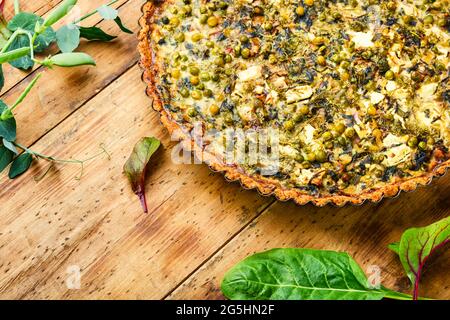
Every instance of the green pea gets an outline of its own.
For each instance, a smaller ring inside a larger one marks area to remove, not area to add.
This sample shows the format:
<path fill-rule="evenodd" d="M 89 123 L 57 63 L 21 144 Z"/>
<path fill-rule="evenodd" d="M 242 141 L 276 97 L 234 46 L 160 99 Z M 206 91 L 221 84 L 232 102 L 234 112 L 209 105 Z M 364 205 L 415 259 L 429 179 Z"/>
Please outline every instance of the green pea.
<path fill-rule="evenodd" d="M 180 94 L 184 97 L 188 97 L 189 95 L 190 94 L 188 89 L 184 87 L 180 90 Z"/>
<path fill-rule="evenodd" d="M 304 158 L 301 154 L 297 154 L 295 157 L 295 160 L 300 163 L 304 162 Z"/>
<path fill-rule="evenodd" d="M 191 76 L 190 79 L 190 83 L 195 86 L 197 86 L 200 82 L 199 78 L 196 76 Z"/>
<path fill-rule="evenodd" d="M 286 121 L 285 121 L 283 125 L 286 130 L 290 131 L 294 129 L 295 125 L 294 121 L 292 120 L 288 120 Z"/>
<path fill-rule="evenodd" d="M 192 40 L 193 42 L 197 42 L 201 40 L 203 37 L 201 33 L 196 33 L 192 35 Z"/>
<path fill-rule="evenodd" d="M 206 89 L 203 91 L 203 95 L 208 98 L 211 97 L 212 97 L 213 93 L 211 89 Z"/>
<path fill-rule="evenodd" d="M 200 100 L 202 98 L 202 94 L 201 91 L 197 90 L 193 90 L 195 91 L 192 91 L 191 95 L 193 99 L 198 100 Z"/>
<path fill-rule="evenodd" d="M 346 146 L 347 144 L 347 139 L 346 141 L 345 137 L 341 136 L 337 138 L 337 142 L 342 146 Z"/>
<path fill-rule="evenodd" d="M 423 141 L 421 141 L 420 143 L 419 141 L 418 147 L 419 149 L 424 151 L 425 150 L 427 149 L 427 143 Z"/>
<path fill-rule="evenodd" d="M 416 147 L 418 143 L 418 141 L 417 137 L 413 136 L 415 137 L 410 137 L 408 141 L 408 146 L 410 146 L 412 148 Z"/>
<path fill-rule="evenodd" d="M 356 133 L 354 128 L 347 128 L 344 133 L 346 137 L 351 138 L 353 138 L 354 137 Z"/>
<path fill-rule="evenodd" d="M 206 81 L 204 82 L 210 81 L 211 77 L 210 77 L 209 73 L 205 72 L 202 72 L 200 75 L 201 82 L 202 81 Z"/>
<path fill-rule="evenodd" d="M 211 78 L 213 80 L 211 81 L 218 82 L 220 79 L 220 74 L 216 73 L 214 74 L 213 74 Z"/>
<path fill-rule="evenodd" d="M 244 44 L 248 43 L 249 39 L 246 35 L 242 35 L 239 37 L 239 41 L 243 44 Z"/>
<path fill-rule="evenodd" d="M 225 63 L 231 63 L 233 58 L 232 57 L 231 55 L 227 54 L 225 57 Z"/>
<path fill-rule="evenodd" d="M 246 59 L 250 57 L 250 50 L 248 48 L 244 48 L 243 50 L 242 48 L 241 54 L 244 59 Z"/>
<path fill-rule="evenodd" d="M 207 22 L 208 26 L 213 27 L 217 26 L 219 21 L 218 22 L 218 18 L 214 16 L 210 16 L 207 20 Z"/>
<path fill-rule="evenodd" d="M 192 66 L 189 69 L 190 74 L 191 74 L 195 76 L 199 75 L 200 71 L 198 67 Z"/>
<path fill-rule="evenodd" d="M 214 46 L 214 42 L 210 40 L 209 40 L 205 43 L 208 48 L 213 48 Z"/>
<path fill-rule="evenodd" d="M 308 106 L 306 105 L 301 105 L 298 110 L 300 114 L 305 116 L 305 115 L 309 114 L 310 110 Z"/>
<path fill-rule="evenodd" d="M 427 15 L 424 19 L 424 24 L 429 25 L 433 24 L 434 23 L 434 19 L 432 15 Z"/>
<path fill-rule="evenodd" d="M 208 19 L 208 16 L 206 14 L 202 14 L 201 16 L 200 14 L 199 22 L 202 24 L 206 24 Z"/>
<path fill-rule="evenodd" d="M 224 1 L 220 1 L 222 2 L 219 2 L 218 7 L 223 10 L 224 9 L 228 8 L 228 3 Z"/>
<path fill-rule="evenodd" d="M 191 107 L 187 109 L 187 113 L 189 117 L 193 117 L 196 116 L 197 112 L 195 108 Z"/>
<path fill-rule="evenodd" d="M 306 155 L 306 160 L 310 162 L 314 162 L 316 159 L 316 154 L 311 152 Z"/>
<path fill-rule="evenodd" d="M 321 162 L 322 163 L 327 161 L 328 160 L 328 156 L 327 153 L 323 150 L 319 150 L 315 152 L 315 157 L 317 162 Z"/>
<path fill-rule="evenodd" d="M 322 138 L 326 141 L 328 141 L 332 139 L 333 137 L 332 133 L 329 131 L 327 131 L 323 133 Z"/>
<path fill-rule="evenodd" d="M 185 37 L 184 33 L 179 33 L 175 35 L 175 40 L 180 43 L 185 41 Z"/>
<path fill-rule="evenodd" d="M 265 31 L 270 31 L 274 28 L 273 27 L 272 23 L 268 22 L 267 22 L 263 24 L 263 27 Z"/>
<path fill-rule="evenodd" d="M 387 71 L 385 74 L 385 78 L 388 80 L 393 80 L 395 76 L 394 72 L 391 70 Z"/>
<path fill-rule="evenodd" d="M 218 57 L 214 60 L 214 64 L 220 67 L 222 67 L 226 64 L 225 63 L 224 59 L 220 56 Z"/>

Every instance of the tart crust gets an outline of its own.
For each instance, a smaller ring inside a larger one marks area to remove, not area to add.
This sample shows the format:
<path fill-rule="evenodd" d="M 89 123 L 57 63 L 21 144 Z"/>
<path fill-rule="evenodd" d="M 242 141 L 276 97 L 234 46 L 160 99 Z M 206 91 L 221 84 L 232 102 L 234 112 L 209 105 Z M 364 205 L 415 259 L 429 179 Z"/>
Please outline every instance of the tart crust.
<path fill-rule="evenodd" d="M 256 189 L 264 196 L 274 195 L 278 200 L 283 201 L 293 200 L 300 205 L 311 203 L 317 206 L 324 206 L 330 203 L 340 207 L 349 204 L 359 205 L 367 201 L 378 202 L 385 197 L 395 197 L 402 191 L 410 192 L 416 189 L 418 185 L 428 185 L 434 177 L 438 177 L 444 175 L 450 165 L 450 160 L 434 165 L 432 170 L 411 178 L 404 178 L 396 177 L 388 184 L 381 187 L 368 190 L 358 194 L 336 195 L 325 195 L 313 196 L 301 190 L 283 187 L 279 181 L 259 175 L 248 175 L 237 165 L 226 165 L 217 156 L 206 151 L 203 147 L 192 141 L 185 128 L 172 119 L 170 115 L 163 107 L 161 98 L 156 87 L 155 78 L 158 73 L 158 66 L 155 62 L 155 56 L 149 38 L 156 14 L 157 6 L 163 4 L 166 0 L 155 0 L 156 5 L 151 1 L 147 1 L 142 7 L 142 16 L 139 21 L 141 29 L 138 37 L 139 41 L 138 48 L 140 55 L 140 65 L 143 71 L 142 79 L 147 86 L 146 93 L 152 100 L 152 108 L 159 113 L 161 122 L 171 135 L 176 134 L 184 149 L 191 150 L 197 157 L 202 160 L 214 171 L 223 173 L 227 181 L 239 181 L 244 189 Z"/>

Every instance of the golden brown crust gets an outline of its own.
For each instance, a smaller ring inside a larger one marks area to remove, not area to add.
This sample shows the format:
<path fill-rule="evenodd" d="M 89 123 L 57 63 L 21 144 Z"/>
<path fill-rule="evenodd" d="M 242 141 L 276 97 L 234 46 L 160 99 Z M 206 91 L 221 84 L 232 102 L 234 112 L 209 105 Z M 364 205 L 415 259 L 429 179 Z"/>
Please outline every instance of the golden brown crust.
<path fill-rule="evenodd" d="M 315 197 L 297 189 L 287 189 L 280 185 L 279 181 L 258 175 L 248 176 L 239 166 L 233 166 L 222 164 L 215 155 L 207 152 L 200 146 L 193 142 L 180 125 L 171 119 L 170 114 L 164 109 L 155 86 L 155 77 L 158 73 L 158 66 L 153 61 L 154 57 L 149 39 L 149 35 L 153 24 L 153 19 L 158 6 L 149 0 L 143 5 L 142 10 L 143 15 L 140 20 L 141 32 L 140 30 L 138 49 L 141 55 L 140 64 L 143 70 L 143 81 L 147 84 L 146 94 L 153 99 L 153 109 L 159 113 L 161 122 L 168 130 L 170 134 L 177 133 L 185 148 L 192 150 L 199 158 L 204 160 L 212 170 L 223 173 L 228 181 L 239 181 L 245 189 L 256 189 L 264 196 L 274 195 L 279 200 L 284 201 L 293 200 L 300 205 L 311 203 L 317 206 L 323 206 L 330 203 L 338 206 L 342 206 L 348 203 L 358 205 L 366 201 L 377 202 L 386 197 L 394 197 L 402 191 L 410 192 L 416 189 L 418 185 L 428 185 L 433 178 L 444 175 L 450 164 L 450 159 L 434 167 L 431 172 L 424 172 L 422 176 L 405 179 L 397 177 L 391 183 L 380 188 L 369 190 L 359 194 L 339 195 L 331 195 Z M 165 1 L 158 1 L 160 5 Z"/>

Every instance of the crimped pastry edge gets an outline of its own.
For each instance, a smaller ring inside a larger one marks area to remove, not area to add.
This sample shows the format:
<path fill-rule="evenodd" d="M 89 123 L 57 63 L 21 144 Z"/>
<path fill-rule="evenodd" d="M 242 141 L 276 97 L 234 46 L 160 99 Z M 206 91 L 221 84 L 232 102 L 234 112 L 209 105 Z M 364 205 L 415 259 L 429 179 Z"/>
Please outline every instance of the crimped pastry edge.
<path fill-rule="evenodd" d="M 138 36 L 138 50 L 141 57 L 139 63 L 142 70 L 142 80 L 147 86 L 146 93 L 152 100 L 152 108 L 160 114 L 160 121 L 171 135 L 176 131 L 184 149 L 191 150 L 198 158 L 203 160 L 213 171 L 222 173 L 229 182 L 238 181 L 244 189 L 255 189 L 263 196 L 274 196 L 281 201 L 293 200 L 298 205 L 312 204 L 320 207 L 330 204 L 341 207 L 347 204 L 360 205 L 367 201 L 372 202 L 379 202 L 385 197 L 390 198 L 398 196 L 402 191 L 409 192 L 416 190 L 418 186 L 431 184 L 433 178 L 443 176 L 450 165 L 450 159 L 438 165 L 430 172 L 425 172 L 420 176 L 407 179 L 397 178 L 389 184 L 380 188 L 368 190 L 359 194 L 315 196 L 307 194 L 298 189 L 290 188 L 285 188 L 276 180 L 258 175 L 250 176 L 237 166 L 232 166 L 221 163 L 216 156 L 204 150 L 191 140 L 180 125 L 171 120 L 170 114 L 164 109 L 156 88 L 154 79 L 158 69 L 153 63 L 154 56 L 148 37 L 151 27 L 156 7 L 152 1 L 148 1 L 141 7 L 142 15 L 139 21 L 141 29 Z M 166 0 L 153 0 L 161 4 Z"/>

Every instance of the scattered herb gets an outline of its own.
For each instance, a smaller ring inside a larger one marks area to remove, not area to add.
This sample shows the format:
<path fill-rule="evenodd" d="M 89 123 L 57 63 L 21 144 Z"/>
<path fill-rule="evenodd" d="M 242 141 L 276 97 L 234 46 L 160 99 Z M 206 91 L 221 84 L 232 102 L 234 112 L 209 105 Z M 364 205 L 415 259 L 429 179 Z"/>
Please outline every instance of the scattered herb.
<path fill-rule="evenodd" d="M 17 68 L 27 70 L 33 67 L 35 63 L 51 68 L 55 66 L 64 67 L 73 67 L 85 65 L 95 65 L 94 58 L 84 53 L 74 53 L 80 42 L 80 37 L 96 40 L 109 41 L 116 37 L 107 35 L 98 27 L 84 27 L 77 26 L 80 22 L 97 13 L 107 20 L 114 20 L 123 32 L 131 33 L 122 23 L 117 10 L 110 6 L 119 1 L 114 0 L 85 15 L 79 19 L 63 26 L 55 32 L 53 25 L 65 17 L 73 8 L 77 4 L 77 0 L 64 0 L 43 19 L 35 14 L 26 12 L 21 12 L 19 0 L 14 0 L 15 15 L 8 23 L 5 19 L 3 13 L 5 1 L 0 0 L 0 91 L 4 86 L 4 77 L 2 64 L 8 63 Z M 16 122 L 13 111 L 22 102 L 39 79 L 40 75 L 29 83 L 27 87 L 13 105 L 9 106 L 0 100 L 0 173 L 10 165 L 9 176 L 12 180 L 28 170 L 34 158 L 43 159 L 51 162 L 76 163 L 81 165 L 81 177 L 84 162 L 94 158 L 98 155 L 86 160 L 66 160 L 58 159 L 35 152 L 16 142 Z M 35 59 L 34 52 L 43 52 L 55 41 L 62 53 L 50 56 L 41 61 Z M 98 36 L 86 35 L 87 30 L 95 30 Z M 17 148 L 25 152 L 19 156 Z M 107 152 L 103 149 L 102 154 Z"/>
<path fill-rule="evenodd" d="M 128 178 L 130 182 L 133 192 L 139 197 L 140 201 L 145 213 L 149 212 L 148 211 L 145 192 L 145 180 L 147 165 L 151 157 L 157 150 L 160 146 L 160 141 L 153 137 L 144 137 L 136 144 L 134 148 L 132 153 L 127 161 L 124 166 L 124 173 Z"/>
<path fill-rule="evenodd" d="M 425 263 L 430 256 L 437 250 L 450 242 L 450 217 L 446 218 L 428 226 L 420 228 L 412 228 L 405 231 L 402 236 L 400 242 L 389 245 L 389 248 L 398 254 L 402 264 L 406 272 L 414 287 L 413 298 L 417 300 L 419 293 L 419 284 L 421 276 Z"/>
<path fill-rule="evenodd" d="M 388 289 L 382 286 L 376 287 L 371 286 L 363 270 L 347 253 L 321 250 L 288 248 L 282 249 L 275 249 L 250 256 L 236 265 L 226 273 L 221 285 L 221 290 L 227 298 L 235 300 L 257 300 L 261 299 L 286 300 L 326 300 L 330 299 L 363 300 L 371 299 L 376 300 L 384 298 L 403 300 L 418 299 L 418 285 L 424 264 L 428 257 L 436 250 L 450 241 L 450 217 L 426 227 L 409 229 L 405 231 L 399 243 L 390 244 L 389 248 L 398 254 L 405 269 L 414 286 L 413 296 L 408 295 Z"/>

